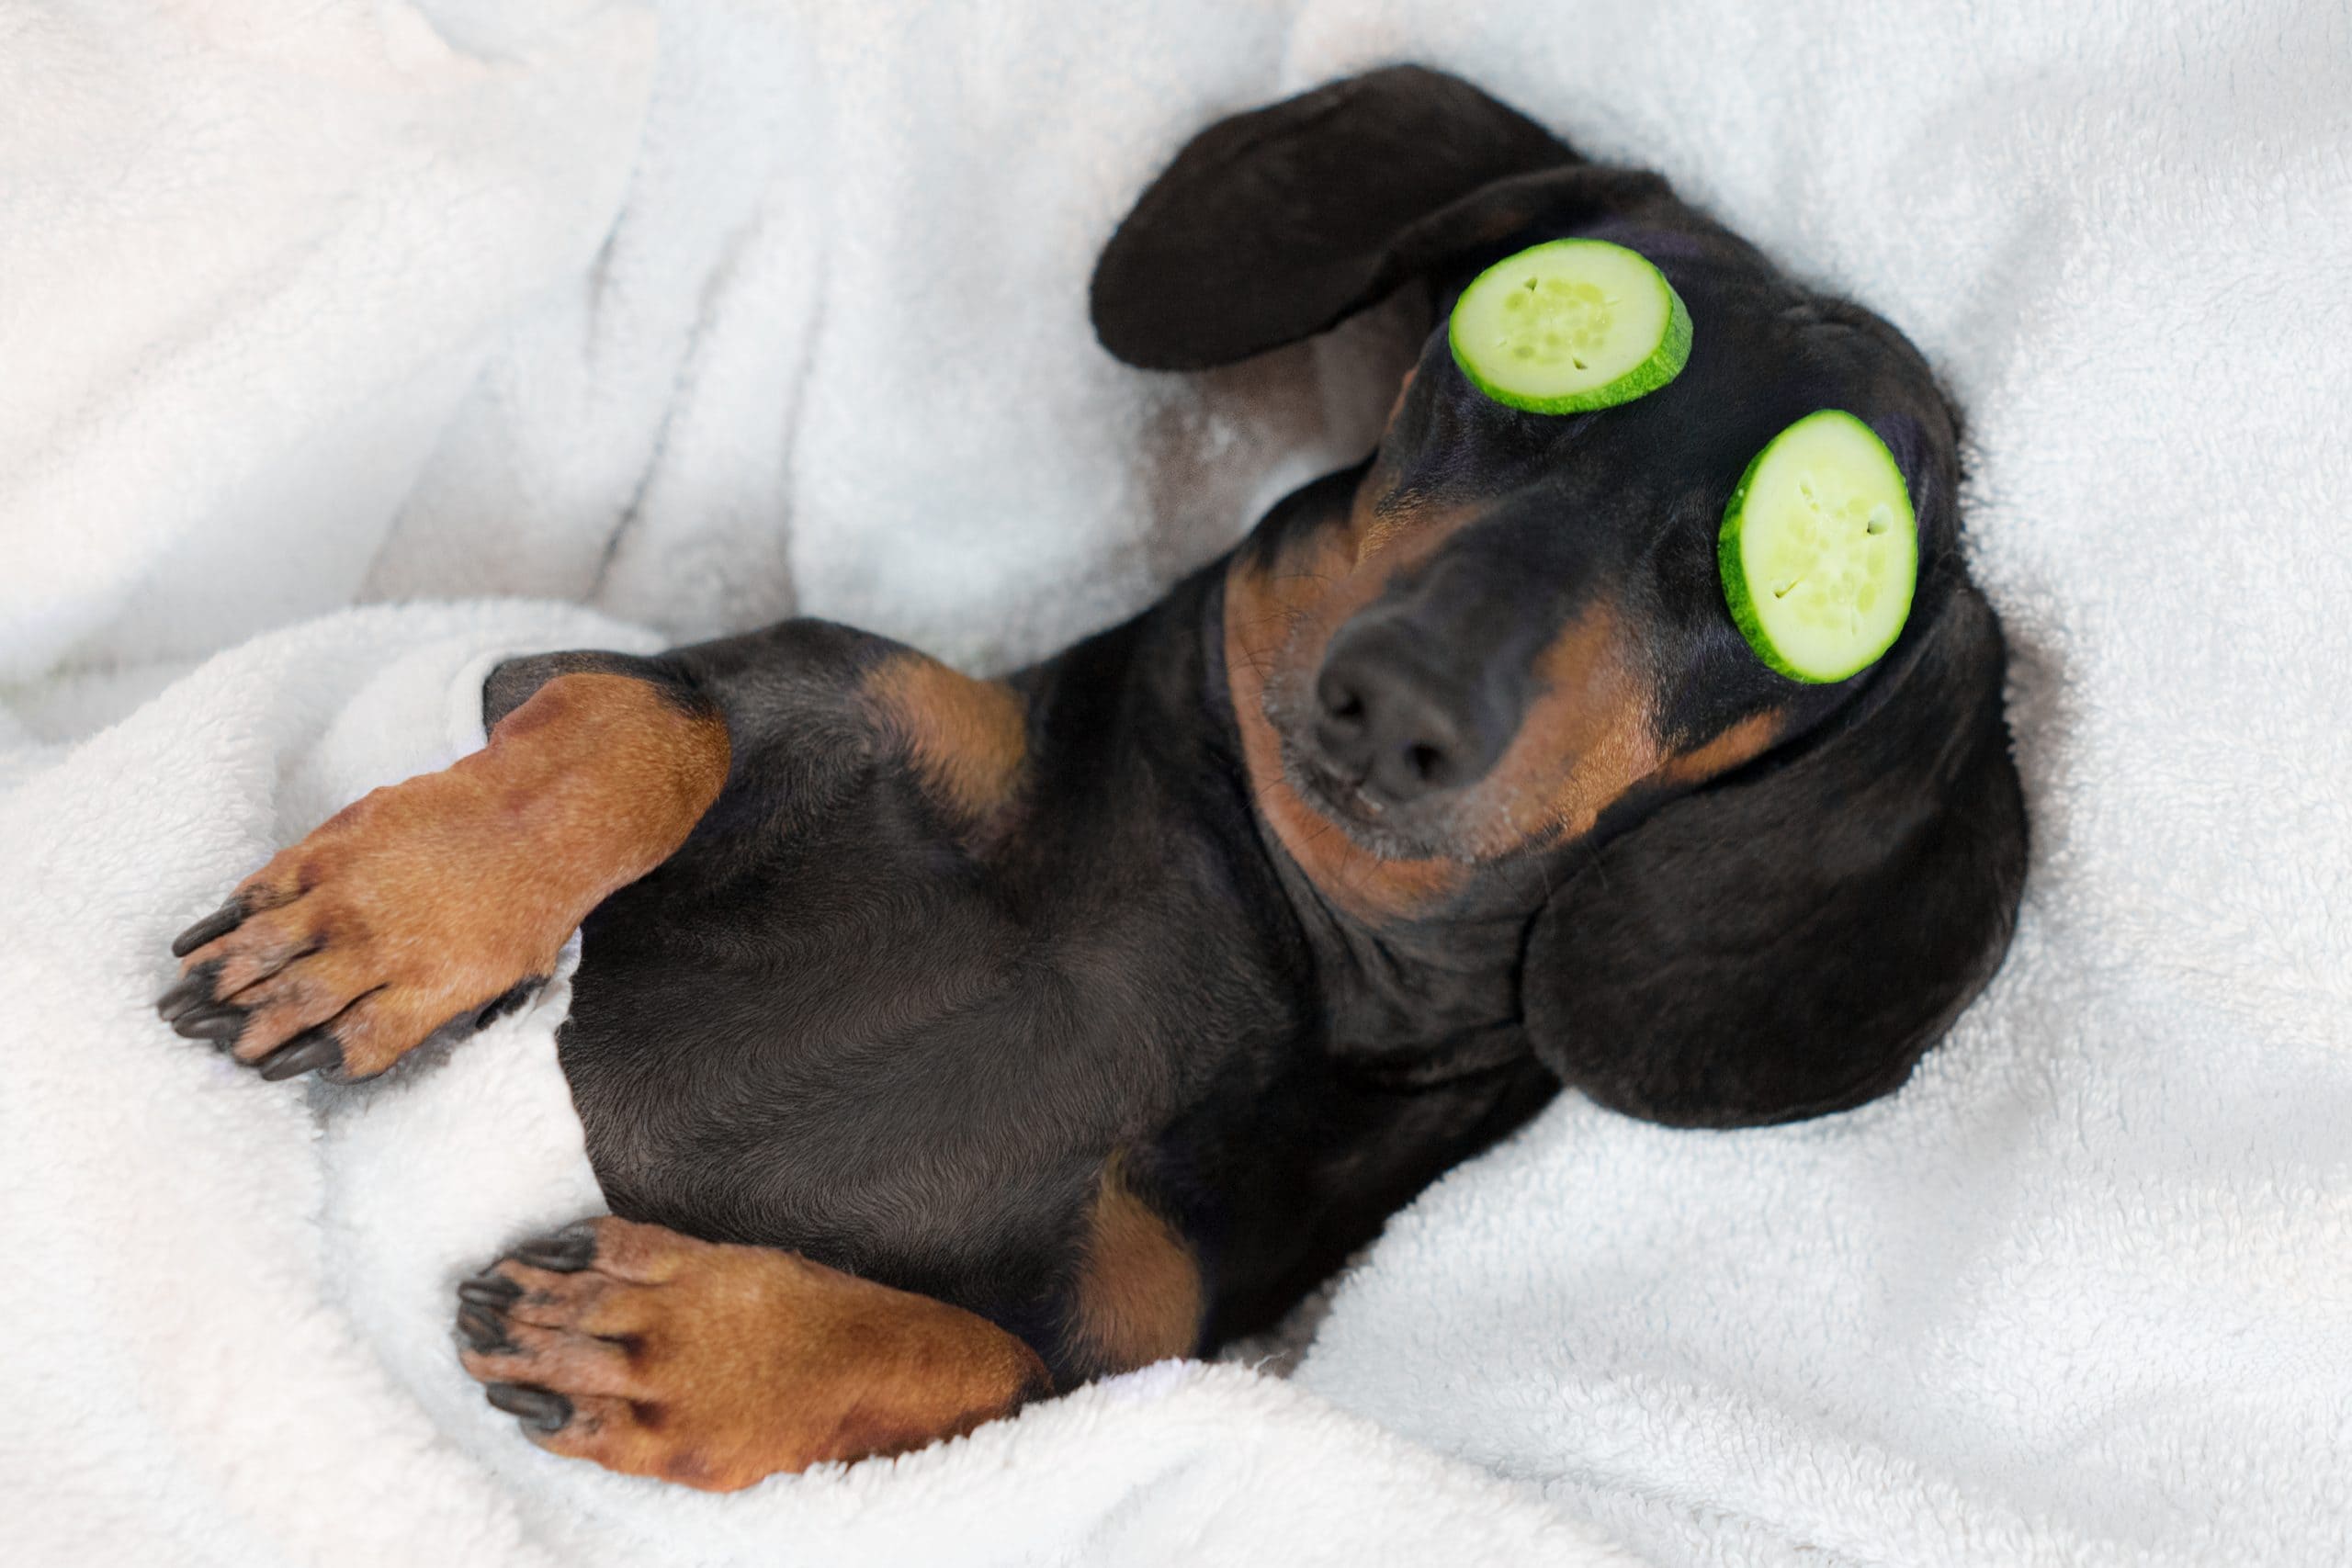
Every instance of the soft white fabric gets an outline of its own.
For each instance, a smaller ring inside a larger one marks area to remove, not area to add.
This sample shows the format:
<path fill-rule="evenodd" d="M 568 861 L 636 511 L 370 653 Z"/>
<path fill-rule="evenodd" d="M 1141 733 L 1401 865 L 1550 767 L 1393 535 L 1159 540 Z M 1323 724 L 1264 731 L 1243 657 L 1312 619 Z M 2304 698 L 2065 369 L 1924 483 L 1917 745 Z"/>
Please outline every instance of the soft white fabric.
<path fill-rule="evenodd" d="M 1605 1561 L 1587 1521 L 1658 1562 L 2341 1562 L 2352 1527 L 2352 575 L 2345 411 L 2352 402 L 2352 21 L 2336 4 L 807 4 L 51 5 L 0 0 L 0 1516 L 28 1562 Z M 357 1090 L 260 1085 L 152 1021 L 168 934 L 344 797 L 464 750 L 480 669 L 506 649 L 647 645 L 808 609 L 1001 666 L 1117 616 L 1228 540 L 1272 492 L 1359 448 L 1394 387 L 1394 321 L 1202 378 L 1136 376 L 1091 347 L 1082 298 L 1093 251 L 1144 178 L 1206 119 L 1349 69 L 1402 57 L 1460 69 L 1602 155 L 1651 164 L 1801 273 L 1866 299 L 1922 344 L 1967 411 L 1974 558 L 2014 647 L 2013 716 L 2036 836 L 2025 921 L 2005 972 L 1902 1095 L 1843 1119 L 1736 1135 L 1666 1133 L 1566 1102 L 1404 1215 L 1344 1286 L 1290 1384 L 1238 1369 L 1154 1369 L 916 1457 L 715 1500 L 545 1458 L 480 1405 L 447 1343 L 448 1283 L 509 1237 L 594 1202 L 548 1043 L 560 995 L 443 1057 Z M 359 609 L 244 640 L 352 601 L 493 592 L 582 601 L 635 624 L 529 604 Z"/>

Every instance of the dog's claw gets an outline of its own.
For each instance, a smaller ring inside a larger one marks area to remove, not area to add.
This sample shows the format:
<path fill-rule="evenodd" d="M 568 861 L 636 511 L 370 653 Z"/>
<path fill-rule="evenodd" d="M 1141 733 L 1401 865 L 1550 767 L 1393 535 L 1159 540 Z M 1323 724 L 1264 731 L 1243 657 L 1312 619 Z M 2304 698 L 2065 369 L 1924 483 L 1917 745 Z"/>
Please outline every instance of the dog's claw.
<path fill-rule="evenodd" d="M 494 1407 L 549 1434 L 561 1428 L 570 1421 L 572 1408 L 569 1400 L 561 1395 L 526 1385 L 503 1382 L 485 1385 L 485 1398 Z"/>
<path fill-rule="evenodd" d="M 198 966 L 180 978 L 155 1001 L 156 1011 L 167 1022 L 172 1022 L 198 1005 L 210 999 L 212 987 L 220 966 L 217 960 Z"/>
<path fill-rule="evenodd" d="M 593 1225 L 582 1222 L 546 1237 L 533 1239 L 512 1248 L 509 1255 L 520 1263 L 555 1272 L 574 1272 L 585 1267 L 595 1258 L 596 1237 Z"/>
<path fill-rule="evenodd" d="M 266 1080 L 278 1081 L 318 1068 L 338 1066 L 342 1060 L 342 1047 L 332 1034 L 322 1029 L 306 1032 L 262 1060 L 259 1065 L 260 1076 Z"/>
<path fill-rule="evenodd" d="M 185 1038 L 208 1040 L 224 1045 L 234 1043 L 245 1026 L 247 1016 L 243 1010 L 215 1003 L 188 1010 L 173 1021 L 172 1029 Z"/>
<path fill-rule="evenodd" d="M 521 1295 L 521 1286 L 514 1280 L 494 1275 L 481 1275 L 467 1280 L 458 1285 L 457 1292 L 462 1302 L 494 1308 L 510 1304 Z"/>
<path fill-rule="evenodd" d="M 232 897 L 218 909 L 189 926 L 172 941 L 170 950 L 173 957 L 181 957 L 235 929 L 247 917 L 242 900 Z"/>
<path fill-rule="evenodd" d="M 460 1309 L 457 1319 L 458 1327 L 471 1348 L 477 1352 L 489 1353 L 505 1345 L 507 1338 L 501 1320 L 487 1307 L 469 1303 Z"/>

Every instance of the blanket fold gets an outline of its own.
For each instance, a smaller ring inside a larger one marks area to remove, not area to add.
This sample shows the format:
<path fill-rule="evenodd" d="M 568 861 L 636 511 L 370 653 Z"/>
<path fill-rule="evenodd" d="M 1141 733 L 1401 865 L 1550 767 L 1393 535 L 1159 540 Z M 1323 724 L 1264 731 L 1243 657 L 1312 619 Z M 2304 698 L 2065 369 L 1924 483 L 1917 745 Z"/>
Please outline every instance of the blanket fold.
<path fill-rule="evenodd" d="M 2352 560 L 2340 526 L 2352 392 L 2352 18 L 2324 0 L 1739 7 L 1714 0 L 1307 3 L 1027 0 L 1009 6 L 305 0 L 137 9 L 0 0 L 0 1512 L 24 1561 L 221 1562 L 2340 1562 L 2352 1525 Z M 2012 641 L 2011 716 L 2035 840 L 2025 911 L 2007 964 L 1901 1094 L 1841 1118 L 1738 1134 L 1669 1132 L 1566 1100 L 1406 1212 L 1337 1291 L 1296 1372 L 1172 1363 L 1080 1392 L 930 1451 L 711 1497 L 543 1456 L 481 1403 L 450 1343 L 450 1286 L 513 1237 L 599 1206 L 551 1044 L 566 992 L 366 1087 L 264 1085 L 155 1022 L 169 935 L 341 802 L 477 745 L 481 673 L 510 651 L 654 647 L 805 610 L 907 637 L 974 668 L 1002 669 L 1128 614 L 1229 543 L 1273 494 L 1366 449 L 1412 347 L 1411 300 L 1227 372 L 1147 378 L 1102 355 L 1083 318 L 1087 269 L 1128 200 L 1202 123 L 1339 73 L 1407 57 L 1460 71 L 1604 158 L 1648 164 L 1798 272 L 1868 301 L 1920 344 L 1965 413 L 1972 561 Z"/>

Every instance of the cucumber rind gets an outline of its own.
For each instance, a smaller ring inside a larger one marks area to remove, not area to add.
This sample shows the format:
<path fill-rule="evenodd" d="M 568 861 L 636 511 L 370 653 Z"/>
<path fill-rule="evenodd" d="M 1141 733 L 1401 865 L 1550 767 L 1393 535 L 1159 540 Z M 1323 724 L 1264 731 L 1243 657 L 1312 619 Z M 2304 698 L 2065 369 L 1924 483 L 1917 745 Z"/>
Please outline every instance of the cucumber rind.
<path fill-rule="evenodd" d="M 1719 575 L 1732 618 L 1753 651 L 1770 668 L 1788 678 L 1809 684 L 1832 684 L 1850 678 L 1877 662 L 1902 635 L 1916 594 L 1917 572 L 1917 521 L 1905 478 L 1890 449 L 1866 423 L 1844 410 L 1820 410 L 1785 427 L 1750 460 L 1727 502 L 1718 536 Z M 1787 657 L 1763 623 L 1751 591 L 1742 549 L 1748 494 L 1766 459 L 1797 431 L 1825 419 L 1847 423 L 1861 432 L 1885 466 L 1899 509 L 1900 521 L 1910 541 L 1910 571 L 1901 586 L 1901 600 L 1883 637 L 1873 645 L 1858 643 L 1854 660 L 1842 666 L 1801 666 Z"/>
<path fill-rule="evenodd" d="M 1481 272 L 1463 291 L 1448 323 L 1449 349 L 1461 372 L 1482 394 L 1507 406 L 1535 413 L 1565 414 L 1597 411 L 1634 400 L 1673 382 L 1688 363 L 1693 341 L 1692 322 L 1685 302 L 1658 268 L 1637 252 L 1605 241 L 1569 238 L 1529 248 L 1530 252 L 1571 247 L 1600 247 L 1633 257 L 1662 293 L 1668 308 L 1658 344 L 1624 374 L 1600 386 L 1573 392 L 1546 396 L 1516 391 L 1481 372 L 1462 341 L 1460 299 L 1467 299 L 1497 269 L 1521 259 L 1529 251 L 1515 253 Z"/>

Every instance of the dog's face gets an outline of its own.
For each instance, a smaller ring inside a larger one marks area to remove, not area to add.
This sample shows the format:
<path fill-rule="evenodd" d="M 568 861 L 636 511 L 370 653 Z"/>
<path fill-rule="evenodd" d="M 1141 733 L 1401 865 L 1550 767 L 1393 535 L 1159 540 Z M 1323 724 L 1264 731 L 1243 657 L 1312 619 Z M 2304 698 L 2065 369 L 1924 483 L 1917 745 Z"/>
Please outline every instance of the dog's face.
<path fill-rule="evenodd" d="M 1787 424 L 1825 406 L 1872 410 L 1912 467 L 1949 488 L 1952 432 L 1922 364 L 1892 332 L 1861 311 L 1806 297 L 1741 244 L 1704 228 L 1615 219 L 1577 230 L 1636 248 L 1665 271 L 1692 311 L 1693 354 L 1668 386 L 1619 407 L 1568 417 L 1521 412 L 1494 400 L 1469 382 L 1450 353 L 1443 317 L 1469 268 L 1435 281 L 1438 316 L 1343 519 L 1265 537 L 1239 558 L 1227 590 L 1237 704 L 1255 707 L 1274 734 L 1285 782 L 1319 817 L 1385 859 L 1476 862 L 1562 844 L 1586 834 L 1611 809 L 1694 787 L 1809 729 L 1852 695 L 1867 676 L 1825 691 L 1775 674 L 1754 655 L 1728 615 L 1718 575 L 1716 539 L 1726 502 L 1749 460 Z M 1534 229 L 1510 243 L 1561 237 Z"/>
<path fill-rule="evenodd" d="M 1324 901 L 1376 935 L 1527 910 L 1521 1002 L 1532 1043 L 1569 1081 L 1610 1105 L 1664 1121 L 1727 1124 L 1818 1113 L 1888 1089 L 1990 974 L 2007 941 L 2024 871 L 2024 818 L 2000 710 L 2001 637 L 1958 554 L 1954 423 L 1917 352 L 1877 317 L 1804 289 L 1650 175 L 1589 164 L 1536 124 L 1457 80 L 1408 66 L 1357 77 L 1211 127 L 1148 189 L 1102 253 L 1091 304 L 1103 344 L 1130 363 L 1167 369 L 1218 365 L 1310 334 L 1403 287 L 1426 288 L 1435 321 L 1371 460 L 1278 505 L 1234 558 L 1226 577 L 1224 645 L 1235 722 L 1260 818 Z M 1798 418 L 1835 407 L 1870 425 L 1901 467 L 1919 525 L 1919 582 L 1903 635 L 1873 666 L 1839 683 L 1808 686 L 1766 668 L 1730 618 L 1715 555 L 1724 510 L 1748 462 Z M 1571 417 L 1518 412 L 1481 394 L 1454 366 L 1444 328 L 1455 294 L 1487 265 L 1523 247 L 1568 235 L 1613 240 L 1658 265 L 1690 310 L 1692 353 L 1676 380 L 1626 404 Z"/>

